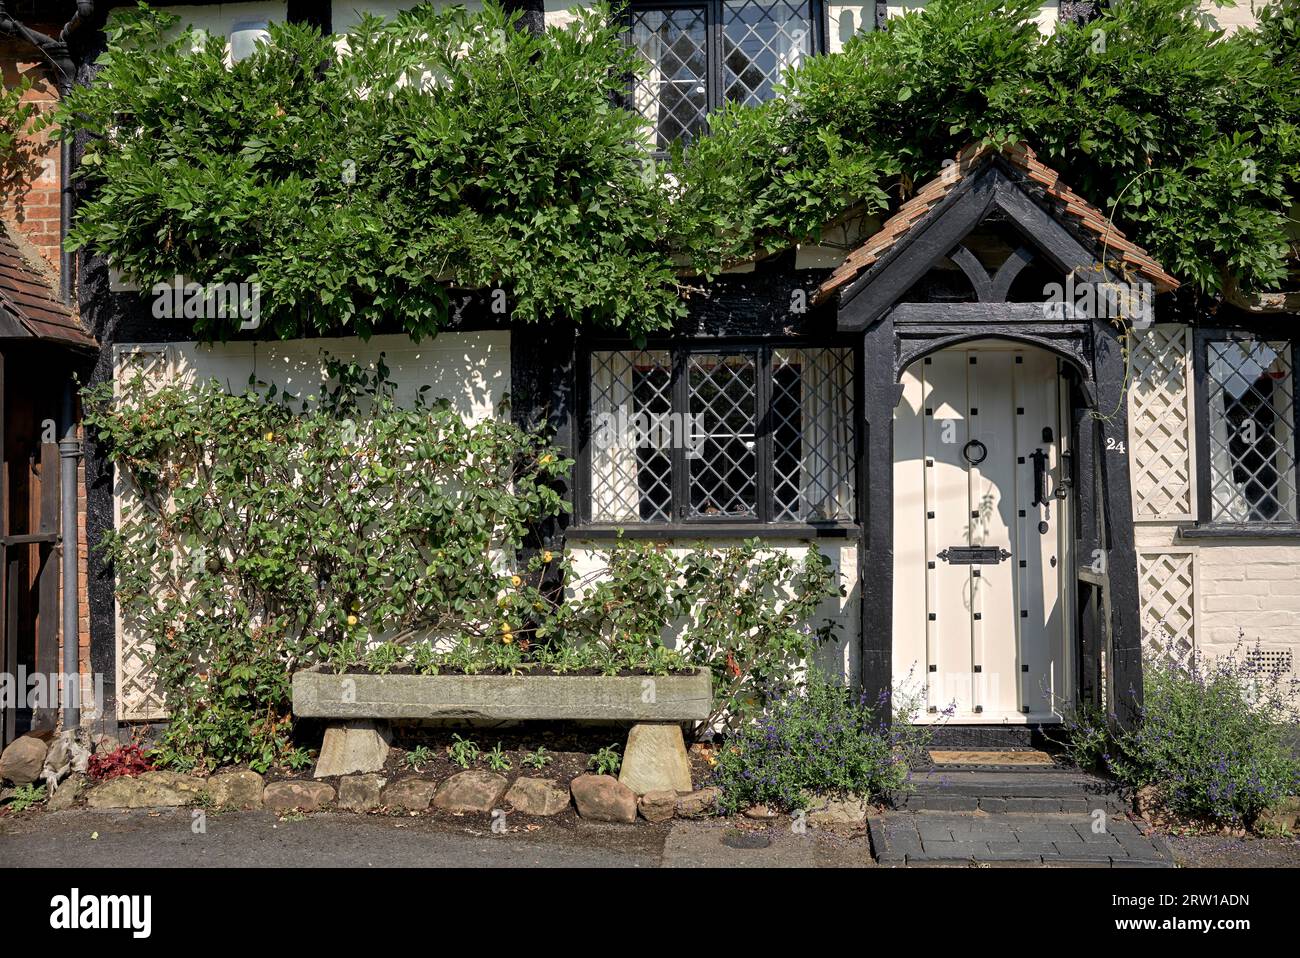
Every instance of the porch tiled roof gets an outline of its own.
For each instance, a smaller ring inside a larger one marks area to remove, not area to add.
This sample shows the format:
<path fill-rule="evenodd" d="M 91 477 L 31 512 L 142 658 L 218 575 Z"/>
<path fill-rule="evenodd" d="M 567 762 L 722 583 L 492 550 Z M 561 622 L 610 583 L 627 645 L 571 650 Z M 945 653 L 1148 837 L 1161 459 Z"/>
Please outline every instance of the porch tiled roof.
<path fill-rule="evenodd" d="M 9 339 L 31 338 L 59 342 L 73 347 L 97 348 L 97 341 L 83 329 L 72 311 L 60 301 L 43 275 L 28 263 L 6 227 L 0 226 L 0 314 L 0 338 Z"/>
<path fill-rule="evenodd" d="M 878 263 L 900 239 L 937 206 L 966 178 L 1001 156 L 1021 177 L 1021 184 L 1029 195 L 1102 257 L 1111 268 L 1125 274 L 1134 274 L 1152 283 L 1159 293 L 1171 291 L 1181 285 L 1153 257 L 1126 237 L 1102 212 L 1062 182 L 1058 173 L 1038 160 L 1034 151 L 1023 143 L 1000 149 L 987 145 L 973 145 L 966 148 L 936 177 L 926 183 L 883 224 L 880 230 L 851 252 L 814 293 L 813 302 L 823 301 Z"/>

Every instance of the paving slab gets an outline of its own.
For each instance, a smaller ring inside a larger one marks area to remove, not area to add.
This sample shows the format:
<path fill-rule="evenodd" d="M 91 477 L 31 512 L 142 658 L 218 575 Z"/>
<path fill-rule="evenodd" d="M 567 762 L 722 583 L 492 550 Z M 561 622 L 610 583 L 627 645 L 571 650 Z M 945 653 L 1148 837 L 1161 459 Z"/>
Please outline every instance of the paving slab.
<path fill-rule="evenodd" d="M 1123 863 L 1125 867 L 1171 867 L 1174 860 L 1166 844 L 1141 835 L 1136 826 L 1124 819 L 1107 820 L 1106 832 L 1093 832 L 1091 816 L 1063 812 L 1023 813 L 956 813 L 925 811 L 886 811 L 869 817 L 868 824 L 873 853 L 881 865 L 928 866 L 988 862 L 1034 866 L 1097 867 Z"/>

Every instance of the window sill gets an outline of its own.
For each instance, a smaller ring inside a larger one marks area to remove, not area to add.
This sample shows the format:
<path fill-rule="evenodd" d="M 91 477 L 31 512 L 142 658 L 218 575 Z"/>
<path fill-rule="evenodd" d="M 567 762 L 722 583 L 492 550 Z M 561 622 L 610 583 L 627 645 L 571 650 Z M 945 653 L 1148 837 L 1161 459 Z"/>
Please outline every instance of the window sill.
<path fill-rule="evenodd" d="M 627 539 L 732 539 L 757 537 L 767 539 L 846 539 L 857 538 L 862 530 L 857 524 L 846 522 L 800 523 L 795 522 L 765 523 L 754 521 L 731 522 L 635 523 L 620 524 L 602 523 L 570 526 L 565 535 L 570 539 L 612 540 L 621 536 Z"/>
<path fill-rule="evenodd" d="M 1178 527 L 1179 539 L 1292 539 L 1300 541 L 1300 523 L 1241 522 L 1237 523 L 1223 522 L 1185 524 Z"/>

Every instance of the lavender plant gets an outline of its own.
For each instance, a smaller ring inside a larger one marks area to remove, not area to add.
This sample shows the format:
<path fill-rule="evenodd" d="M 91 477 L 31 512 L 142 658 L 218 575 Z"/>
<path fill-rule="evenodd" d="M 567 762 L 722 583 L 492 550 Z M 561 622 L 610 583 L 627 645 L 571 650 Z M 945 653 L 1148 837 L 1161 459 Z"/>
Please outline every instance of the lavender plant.
<path fill-rule="evenodd" d="M 714 779 L 721 790 L 720 808 L 728 814 L 758 803 L 789 810 L 807 807 L 814 793 L 876 797 L 908 788 L 910 762 L 928 743 L 928 728 L 910 724 L 909 716 L 900 714 L 897 721 L 889 722 L 890 701 L 886 698 L 875 699 L 857 690 L 834 685 L 815 670 L 804 686 L 775 699 L 756 721 L 742 725 L 721 750 Z"/>
<path fill-rule="evenodd" d="M 1278 668 L 1270 667 L 1241 642 L 1232 652 L 1207 660 L 1195 659 L 1184 669 L 1156 659 L 1144 663 L 1145 700 L 1139 724 L 1132 730 L 1114 733 L 1098 714 L 1074 716 L 1072 755 L 1081 765 L 1100 764 L 1130 788 L 1157 787 L 1168 810 L 1181 817 L 1228 822 L 1249 822 L 1273 801 L 1300 790 L 1300 766 L 1285 740 L 1286 731 L 1300 721 L 1300 685 Z"/>

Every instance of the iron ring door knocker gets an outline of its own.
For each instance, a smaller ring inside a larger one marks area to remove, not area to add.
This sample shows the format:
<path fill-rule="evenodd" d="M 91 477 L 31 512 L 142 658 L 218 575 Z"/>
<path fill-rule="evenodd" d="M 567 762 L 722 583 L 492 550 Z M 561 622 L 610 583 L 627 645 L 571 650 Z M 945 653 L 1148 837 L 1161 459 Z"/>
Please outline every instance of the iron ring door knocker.
<path fill-rule="evenodd" d="M 962 451 L 963 456 L 970 465 L 978 465 L 984 461 L 987 456 L 987 448 L 980 440 L 972 439 L 965 444 Z"/>

